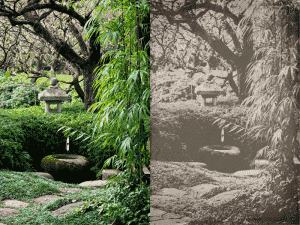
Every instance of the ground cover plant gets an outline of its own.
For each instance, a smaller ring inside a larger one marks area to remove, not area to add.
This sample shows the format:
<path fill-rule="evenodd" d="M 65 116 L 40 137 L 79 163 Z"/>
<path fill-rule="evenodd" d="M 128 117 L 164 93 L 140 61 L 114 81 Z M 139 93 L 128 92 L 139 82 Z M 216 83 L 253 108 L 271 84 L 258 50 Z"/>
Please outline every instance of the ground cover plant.
<path fill-rule="evenodd" d="M 80 186 L 84 191 L 77 193 L 63 193 L 56 188 L 63 187 L 69 187 L 78 188 L 79 186 L 72 184 L 68 184 L 61 182 L 53 181 L 35 174 L 24 172 L 19 172 L 0 170 L 0 201 L 7 199 L 15 199 L 32 204 L 26 208 L 18 208 L 22 213 L 18 215 L 7 218 L 0 218 L 0 222 L 11 224 L 88 224 L 148 224 L 150 209 L 149 201 L 149 187 L 139 184 L 133 193 L 130 188 L 134 183 L 128 176 L 128 183 L 120 181 L 116 184 L 107 185 L 104 189 L 99 189 Z M 69 203 L 79 202 L 77 201 L 87 201 L 81 208 L 74 209 L 72 213 L 63 218 L 59 219 L 53 216 L 50 212 L 63 206 Z M 32 202 L 32 199 L 44 195 L 55 195 L 64 197 L 42 206 Z M 101 210 L 100 213 L 96 210 Z"/>

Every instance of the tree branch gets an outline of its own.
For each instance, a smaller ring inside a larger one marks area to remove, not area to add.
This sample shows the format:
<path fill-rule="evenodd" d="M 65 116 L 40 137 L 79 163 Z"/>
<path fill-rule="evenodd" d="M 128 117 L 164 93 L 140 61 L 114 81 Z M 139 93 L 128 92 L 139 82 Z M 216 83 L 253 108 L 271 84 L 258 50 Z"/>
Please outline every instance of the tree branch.
<path fill-rule="evenodd" d="M 37 10 L 42 9 L 51 9 L 68 15 L 76 19 L 80 22 L 81 26 L 83 27 L 87 21 L 87 19 L 83 17 L 76 12 L 75 12 L 73 8 L 71 6 L 69 9 L 65 6 L 59 5 L 57 4 L 53 1 L 49 2 L 51 3 L 41 4 L 37 4 L 37 3 L 30 6 L 28 7 L 27 5 L 25 8 L 15 15 L 13 16 L 20 16 L 25 14 L 26 13 Z M 0 15 L 1 17 L 1 13 Z"/>

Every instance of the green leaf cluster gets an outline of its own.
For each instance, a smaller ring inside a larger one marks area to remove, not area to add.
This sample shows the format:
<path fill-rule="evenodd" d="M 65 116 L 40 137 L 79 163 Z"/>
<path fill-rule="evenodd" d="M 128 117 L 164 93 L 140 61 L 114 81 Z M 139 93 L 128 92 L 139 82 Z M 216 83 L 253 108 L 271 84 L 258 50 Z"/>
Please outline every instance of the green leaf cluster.
<path fill-rule="evenodd" d="M 146 43 L 142 44 L 144 37 L 138 37 L 139 26 L 144 36 L 150 33 L 148 22 L 140 22 L 149 16 L 150 5 L 148 1 L 140 0 L 133 3 L 127 0 L 123 1 L 115 1 L 99 0 L 91 2 L 95 7 L 92 17 L 86 25 L 84 30 L 88 39 L 96 37 L 96 43 L 99 43 L 106 50 L 102 57 L 102 63 L 95 70 L 97 78 L 92 86 L 98 89 L 96 97 L 99 101 L 91 106 L 91 111 L 98 109 L 99 111 L 95 118 L 97 122 L 91 140 L 95 148 L 100 148 L 100 146 L 111 146 L 118 151 L 118 159 L 125 163 L 128 168 L 135 165 L 140 171 L 143 165 L 150 162 L 150 155 L 146 145 L 150 135 L 150 59 L 147 53 L 150 43 Z M 105 165 L 109 165 L 111 161 L 109 159 Z M 105 63 L 108 58 L 110 61 Z M 141 46 L 145 46 L 144 50 Z"/>
<path fill-rule="evenodd" d="M 38 94 L 44 90 L 46 86 L 42 86 L 35 89 L 33 89 L 33 84 L 29 82 L 31 81 L 25 79 L 22 75 L 14 76 L 10 76 L 11 72 L 12 71 L 8 71 L 5 73 L 0 71 L 0 100 L 0 104 L 4 104 L 3 108 L 20 108 L 29 107 L 35 105 L 40 105 L 40 101 L 38 98 Z M 9 87 L 10 88 L 5 88 L 5 87 Z M 30 93 L 27 95 L 25 94 Z M 24 95 L 26 96 L 21 96 Z"/>

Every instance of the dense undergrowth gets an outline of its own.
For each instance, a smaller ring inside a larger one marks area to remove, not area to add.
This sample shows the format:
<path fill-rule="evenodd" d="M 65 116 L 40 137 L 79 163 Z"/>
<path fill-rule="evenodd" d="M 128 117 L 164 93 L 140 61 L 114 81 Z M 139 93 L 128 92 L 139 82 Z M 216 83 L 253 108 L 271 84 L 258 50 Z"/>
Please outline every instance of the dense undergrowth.
<path fill-rule="evenodd" d="M 62 187 L 69 187 L 78 188 L 78 186 L 73 184 L 68 184 L 57 181 L 53 181 L 35 174 L 24 172 L 0 171 L 0 201 L 7 199 L 15 199 L 30 203 L 31 205 L 25 208 L 18 208 L 22 214 L 5 218 L 0 218 L 0 222 L 11 224 L 65 224 L 149 224 L 150 212 L 150 194 L 149 185 L 141 184 L 137 184 L 137 176 L 130 177 L 128 171 L 117 178 L 118 183 L 108 183 L 104 188 L 105 192 L 101 189 L 79 186 L 85 191 L 78 193 L 64 193 L 57 188 Z M 54 216 L 50 212 L 70 203 L 78 202 L 85 201 L 84 205 L 74 210 L 64 218 L 59 219 Z M 39 207 L 37 203 L 32 203 L 33 199 L 43 195 L 56 195 L 62 198 Z M 125 183 L 124 179 L 128 180 Z"/>
<path fill-rule="evenodd" d="M 59 182 L 53 182 L 35 175 L 26 173 L 34 169 L 40 171 L 39 168 L 41 160 L 45 155 L 66 153 L 70 154 L 78 154 L 87 157 L 92 166 L 91 171 L 98 175 L 97 178 L 101 179 L 101 169 L 106 159 L 116 154 L 112 148 L 108 147 L 101 149 L 94 149 L 93 146 L 88 146 L 80 140 L 76 140 L 76 137 L 70 137 L 70 151 L 66 152 L 66 138 L 59 128 L 66 125 L 87 134 L 92 134 L 94 119 L 95 114 L 84 111 L 84 105 L 78 101 L 74 101 L 71 103 L 63 103 L 63 110 L 61 114 L 46 114 L 42 105 L 25 108 L 5 109 L 0 109 L 0 134 L 1 140 L 0 144 L 1 158 L 0 157 L 1 168 L 10 169 L 9 173 L 0 171 L 0 186 L 1 192 L 0 199 L 16 199 L 24 201 L 40 196 L 48 194 L 58 194 L 61 193 L 54 188 L 61 185 L 68 186 L 70 185 Z M 124 183 L 124 178 L 120 178 L 117 185 L 109 184 L 106 194 L 101 193 L 99 196 L 91 193 L 78 197 L 68 197 L 58 200 L 39 209 L 27 208 L 21 209 L 22 214 L 2 220 L 1 222 L 8 222 L 14 224 L 82 224 L 87 222 L 90 224 L 149 224 L 150 208 L 150 187 L 144 183 L 140 184 L 136 177 L 131 178 L 128 173 L 125 178 L 130 182 Z M 72 214 L 64 219 L 58 219 L 52 216 L 49 211 L 53 210 L 74 201 L 88 201 L 85 205 Z M 101 209 L 101 216 L 97 210 Z M 24 173 L 14 172 L 10 171 L 19 171 Z"/>
<path fill-rule="evenodd" d="M 187 156 L 196 153 L 199 148 L 206 145 L 217 144 L 221 144 L 221 125 L 215 121 L 218 119 L 224 119 L 228 123 L 239 124 L 242 128 L 246 122 L 244 111 L 247 110 L 236 105 L 236 99 L 229 101 L 220 101 L 216 107 L 201 107 L 196 100 L 184 101 L 169 103 L 160 103 L 151 109 L 151 139 L 155 141 L 155 148 L 152 149 L 152 157 L 167 157 L 162 160 L 172 160 L 167 158 L 178 155 L 177 159 L 184 159 L 188 160 Z M 249 162 L 254 158 L 257 151 L 265 145 L 264 140 L 254 140 L 246 136 L 242 136 L 243 132 L 238 133 L 229 126 L 224 129 L 224 144 L 237 146 L 241 149 L 241 153 Z M 163 148 L 164 155 L 160 153 L 160 148 L 164 147 Z"/>
<path fill-rule="evenodd" d="M 195 153 L 200 147 L 211 144 L 221 144 L 221 128 L 217 125 L 223 125 L 215 122 L 216 120 L 225 119 L 227 124 L 233 124 L 238 125 L 242 128 L 245 127 L 246 120 L 245 113 L 246 107 L 241 107 L 230 102 L 221 102 L 215 107 L 202 107 L 198 105 L 196 101 L 183 101 L 172 103 L 160 103 L 151 109 L 151 140 L 155 140 L 151 149 L 153 154 L 157 154 L 162 161 L 190 161 L 190 157 L 184 160 L 184 156 L 189 156 Z M 274 181 L 271 182 L 272 177 L 268 176 L 263 186 L 256 190 L 249 189 L 247 193 L 233 201 L 218 208 L 206 206 L 198 207 L 197 212 L 197 217 L 189 225 L 196 224 L 289 224 L 297 208 L 294 199 L 298 200 L 299 192 L 299 187 L 295 186 L 291 187 L 288 183 L 300 183 L 296 180 L 290 180 L 290 182 L 282 182 L 278 177 L 285 176 L 280 168 L 272 168 L 278 171 Z M 256 152 L 267 144 L 264 140 L 256 140 L 251 137 L 246 136 L 242 129 L 238 134 L 235 130 L 230 131 L 233 127 L 229 125 L 225 130 L 224 144 L 236 146 L 240 148 L 242 154 L 245 158 L 245 169 L 249 169 L 250 163 L 255 158 Z M 169 188 L 177 188 L 182 185 L 191 186 L 197 177 L 192 177 L 183 181 L 183 176 L 169 175 L 163 174 L 163 178 L 156 178 L 158 183 L 153 186 L 159 187 L 165 183 L 158 180 L 171 181 L 173 182 L 166 182 Z M 186 208 L 193 203 L 185 203 L 181 208 Z M 201 174 L 200 174 L 201 180 L 210 180 Z M 153 182 L 155 174 L 154 170 L 151 175 Z M 175 159 L 174 152 L 179 156 Z"/>

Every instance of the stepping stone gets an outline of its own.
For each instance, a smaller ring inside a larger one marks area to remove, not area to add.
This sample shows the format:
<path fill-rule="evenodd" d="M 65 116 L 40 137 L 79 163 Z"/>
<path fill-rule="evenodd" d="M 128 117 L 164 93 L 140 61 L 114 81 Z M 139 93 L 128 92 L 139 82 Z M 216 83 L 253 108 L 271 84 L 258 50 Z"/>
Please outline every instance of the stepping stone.
<path fill-rule="evenodd" d="M 68 188 L 62 187 L 64 188 L 58 188 L 59 190 L 63 192 L 74 193 L 83 191 L 83 189 L 79 188 Z"/>
<path fill-rule="evenodd" d="M 162 191 L 163 195 L 169 195 L 173 196 L 180 197 L 186 194 L 186 191 L 182 191 L 174 188 L 166 188 L 162 189 Z"/>
<path fill-rule="evenodd" d="M 254 165 L 256 170 L 263 169 L 264 169 L 268 166 L 274 163 L 275 162 L 269 161 L 271 160 L 258 159 L 254 161 Z"/>
<path fill-rule="evenodd" d="M 54 181 L 54 179 L 52 175 L 48 173 L 40 172 L 31 172 L 33 173 L 44 177 L 50 179 Z"/>
<path fill-rule="evenodd" d="M 174 214 L 172 213 L 165 213 L 167 214 L 163 215 L 163 219 L 179 219 L 183 217 L 184 216 Z"/>
<path fill-rule="evenodd" d="M 102 171 L 102 180 L 107 180 L 111 177 L 115 175 L 120 174 L 121 172 L 120 170 L 110 169 L 106 169 Z"/>
<path fill-rule="evenodd" d="M 79 201 L 81 202 L 77 202 L 65 205 L 66 206 L 61 207 L 56 210 L 52 211 L 52 213 L 55 217 L 60 218 L 61 218 L 67 215 L 72 211 L 77 208 L 81 206 L 86 202 L 84 201 Z"/>
<path fill-rule="evenodd" d="M 61 198 L 63 197 L 59 197 L 55 195 L 46 195 L 33 199 L 34 202 L 37 203 L 43 204 L 51 202 L 56 200 L 60 198 Z"/>
<path fill-rule="evenodd" d="M 162 215 L 166 214 L 166 212 L 155 208 L 150 208 L 150 217 L 158 217 L 162 218 Z"/>
<path fill-rule="evenodd" d="M 213 189 L 219 186 L 211 184 L 200 184 L 202 185 L 198 185 L 191 188 L 193 192 L 197 192 L 197 195 L 195 195 L 199 198 L 205 194 L 209 192 Z"/>
<path fill-rule="evenodd" d="M 257 176 L 263 172 L 263 170 L 241 170 L 243 171 L 238 171 L 232 174 L 232 175 L 237 176 Z"/>
<path fill-rule="evenodd" d="M 188 225 L 189 223 L 192 219 L 187 217 L 185 217 L 181 219 L 166 219 L 155 221 L 150 222 L 150 225 L 175 225 L 173 224 L 180 225 Z"/>
<path fill-rule="evenodd" d="M 207 203 L 213 206 L 219 206 L 225 203 L 229 202 L 235 198 L 240 192 L 241 194 L 241 190 L 233 190 L 225 192 L 224 192 L 217 195 L 209 199 L 208 199 Z"/>
<path fill-rule="evenodd" d="M 4 218 L 17 215 L 21 213 L 19 210 L 8 208 L 0 208 L 0 218 Z"/>
<path fill-rule="evenodd" d="M 158 201 L 156 200 L 160 201 L 167 200 L 173 201 L 171 200 L 176 200 L 176 198 L 168 196 L 163 196 L 155 195 L 151 195 L 150 197 L 150 201 Z"/>
<path fill-rule="evenodd" d="M 78 184 L 82 186 L 91 187 L 102 188 L 102 186 L 104 186 L 107 182 L 107 180 L 96 180 L 92 181 L 85 181 L 85 182 Z"/>
<path fill-rule="evenodd" d="M 18 208 L 18 207 L 23 208 L 25 208 L 29 206 L 30 204 L 28 203 L 16 200 L 3 200 L 5 201 L 1 202 L 1 204 L 9 207 L 13 207 Z"/>

